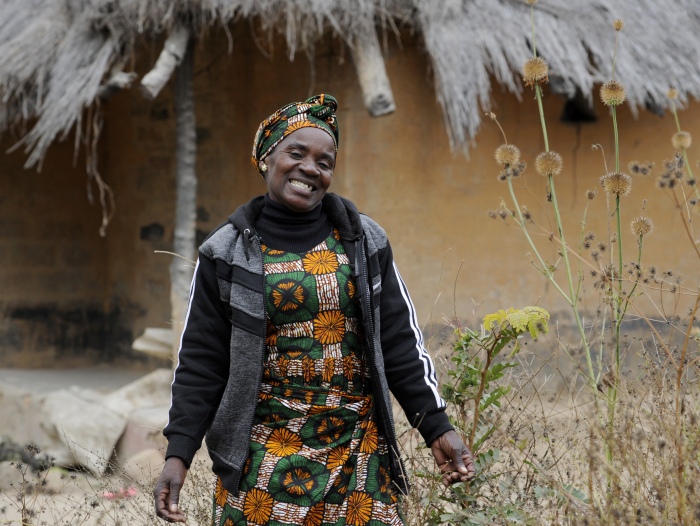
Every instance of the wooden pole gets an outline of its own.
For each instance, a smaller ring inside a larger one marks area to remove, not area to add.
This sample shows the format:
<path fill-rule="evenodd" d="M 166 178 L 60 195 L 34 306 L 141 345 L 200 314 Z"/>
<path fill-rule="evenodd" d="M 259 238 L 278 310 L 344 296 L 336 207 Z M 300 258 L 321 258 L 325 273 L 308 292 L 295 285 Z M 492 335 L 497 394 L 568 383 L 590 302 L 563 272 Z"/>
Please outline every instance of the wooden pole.
<path fill-rule="evenodd" d="M 382 52 L 376 30 L 373 25 L 368 25 L 360 30 L 354 39 L 351 52 L 358 76 L 365 106 L 371 115 L 375 117 L 392 113 L 396 108 L 393 94 L 387 74 Z"/>
<path fill-rule="evenodd" d="M 175 73 L 175 110 L 177 121 L 176 205 L 173 252 L 191 260 L 196 260 L 195 236 L 196 228 L 196 211 L 197 181 L 195 169 L 196 159 L 196 130 L 193 88 L 194 39 L 189 38 L 184 56 Z M 173 342 L 174 354 L 178 351 L 181 333 L 184 327 L 193 272 L 191 265 L 179 257 L 174 257 L 170 267 L 171 285 L 171 310 L 174 337 Z"/>

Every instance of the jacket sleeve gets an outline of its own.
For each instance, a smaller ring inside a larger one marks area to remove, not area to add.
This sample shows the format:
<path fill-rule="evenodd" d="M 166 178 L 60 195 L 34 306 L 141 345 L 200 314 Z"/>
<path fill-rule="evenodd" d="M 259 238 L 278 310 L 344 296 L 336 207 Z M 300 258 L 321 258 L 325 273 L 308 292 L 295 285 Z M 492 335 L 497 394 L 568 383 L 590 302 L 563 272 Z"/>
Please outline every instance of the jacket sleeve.
<path fill-rule="evenodd" d="M 439 394 L 438 383 L 433 362 L 428 352 L 425 348 L 415 309 L 405 285 L 394 262 L 391 248 L 387 241 L 387 247 L 378 252 L 382 280 L 380 298 L 380 312 L 381 344 L 387 381 L 391 391 L 407 415 L 409 422 L 418 429 L 428 446 L 438 437 L 453 428 L 445 412 L 446 404 Z"/>
<path fill-rule="evenodd" d="M 231 333 L 231 324 L 225 310 L 225 303 L 220 300 L 215 263 L 200 252 L 191 287 L 186 319 L 178 353 L 178 363 L 171 388 L 171 407 L 169 413 L 169 421 L 163 432 L 169 441 L 165 459 L 173 456 L 181 458 L 189 469 L 192 460 L 217 409 L 228 380 L 229 368 L 229 352 Z"/>

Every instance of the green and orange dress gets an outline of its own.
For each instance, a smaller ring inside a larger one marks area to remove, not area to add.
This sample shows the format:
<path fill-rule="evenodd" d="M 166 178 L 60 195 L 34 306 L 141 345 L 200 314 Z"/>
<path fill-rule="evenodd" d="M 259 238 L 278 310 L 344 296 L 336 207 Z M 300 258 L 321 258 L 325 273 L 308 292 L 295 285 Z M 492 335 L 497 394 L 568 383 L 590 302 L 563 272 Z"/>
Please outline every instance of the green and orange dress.
<path fill-rule="evenodd" d="M 213 524 L 219 526 L 259 525 L 336 526 L 402 526 L 391 484 L 387 443 L 379 432 L 375 421 L 370 373 L 363 354 L 362 317 L 348 258 L 335 230 L 327 239 L 308 252 L 299 254 L 263 247 L 266 310 L 268 318 L 264 370 L 251 436 L 249 457 L 242 471 L 239 496 L 235 497 L 224 489 L 219 478 L 215 484 Z"/>

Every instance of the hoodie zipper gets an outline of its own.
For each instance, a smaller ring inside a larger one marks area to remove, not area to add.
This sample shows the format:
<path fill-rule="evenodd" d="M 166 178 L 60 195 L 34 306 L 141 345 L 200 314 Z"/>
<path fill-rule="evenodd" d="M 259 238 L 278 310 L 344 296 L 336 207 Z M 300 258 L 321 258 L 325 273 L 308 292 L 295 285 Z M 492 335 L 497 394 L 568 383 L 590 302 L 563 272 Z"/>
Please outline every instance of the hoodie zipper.
<path fill-rule="evenodd" d="M 372 369 L 372 382 L 375 400 L 380 405 L 380 415 L 382 419 L 382 426 L 389 443 L 388 445 L 390 449 L 389 454 L 391 459 L 396 458 L 400 472 L 397 477 L 404 483 L 398 487 L 403 491 L 407 490 L 407 483 L 405 480 L 405 467 L 398 451 L 398 445 L 393 426 L 390 425 L 391 421 L 387 412 L 387 404 L 384 398 L 384 392 L 375 380 L 378 376 L 375 360 L 374 337 L 374 328 L 373 315 L 371 310 L 369 278 L 367 268 L 367 259 L 364 245 L 365 239 L 363 236 L 358 243 L 361 257 L 359 259 L 362 269 L 362 278 L 364 282 L 364 299 L 365 309 L 368 320 L 369 331 L 367 336 L 369 349 L 369 357 Z"/>
<path fill-rule="evenodd" d="M 258 387 L 261 385 L 264 373 L 264 367 L 265 349 L 266 343 L 265 336 L 263 336 L 261 358 L 261 365 L 258 383 Z M 253 409 L 250 416 L 250 421 L 248 427 L 249 430 L 247 434 L 248 436 L 252 436 L 252 430 L 259 398 L 259 397 L 256 393 Z M 240 492 L 240 484 L 245 464 L 249 456 L 249 447 L 248 450 L 247 455 L 240 469 L 234 490 L 236 497 Z M 261 244 L 259 243 L 258 245 L 261 258 L 261 262 L 263 267 L 262 278 L 263 309 L 265 309 L 264 302 L 265 279 L 264 262 L 264 257 Z M 264 314 L 263 321 L 263 328 L 262 335 L 266 333 L 267 316 Z M 252 239 L 260 239 L 257 235 Z"/>

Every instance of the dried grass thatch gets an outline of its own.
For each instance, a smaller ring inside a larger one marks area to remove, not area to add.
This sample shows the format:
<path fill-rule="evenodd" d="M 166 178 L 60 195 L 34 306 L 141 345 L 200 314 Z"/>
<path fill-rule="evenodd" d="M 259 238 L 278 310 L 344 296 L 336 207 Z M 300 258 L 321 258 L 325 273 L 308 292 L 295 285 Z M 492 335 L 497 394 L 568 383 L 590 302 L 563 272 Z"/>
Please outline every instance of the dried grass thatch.
<path fill-rule="evenodd" d="M 33 127 L 19 142 L 29 153 L 27 167 L 39 165 L 49 145 L 81 122 L 83 111 L 94 103 L 103 84 L 126 64 L 138 35 L 166 33 L 178 22 L 184 22 L 200 33 L 217 24 L 228 30 L 228 24 L 241 17 L 259 19 L 264 30 L 284 34 L 291 59 L 298 50 L 312 50 L 315 41 L 330 29 L 352 45 L 354 35 L 374 20 L 389 32 L 406 23 L 414 26 L 422 36 L 433 69 L 437 97 L 442 106 L 452 147 L 463 149 L 478 130 L 483 112 L 488 110 L 493 79 L 518 96 L 524 91 L 520 74 L 531 40 L 529 5 L 523 0 L 26 0 L 5 0 L 0 8 L 0 84 L 4 105 L 0 111 L 0 131 L 15 123 L 37 119 Z M 542 0 L 535 5 L 539 53 L 549 62 L 553 89 L 573 95 L 578 88 L 590 97 L 594 84 L 610 79 L 613 38 L 612 21 L 620 17 L 626 24 L 619 46 L 616 77 L 627 87 L 628 104 L 635 110 L 648 104 L 667 107 L 666 92 L 671 84 L 679 88 L 681 102 L 700 95 L 700 39 L 700 4 L 695 0 L 677 0 L 664 4 L 651 0 Z"/>

